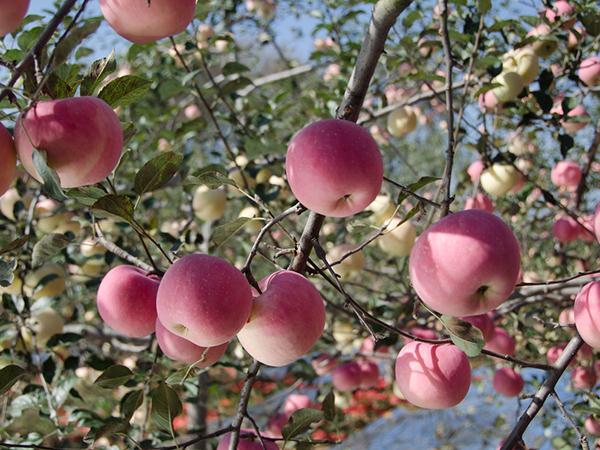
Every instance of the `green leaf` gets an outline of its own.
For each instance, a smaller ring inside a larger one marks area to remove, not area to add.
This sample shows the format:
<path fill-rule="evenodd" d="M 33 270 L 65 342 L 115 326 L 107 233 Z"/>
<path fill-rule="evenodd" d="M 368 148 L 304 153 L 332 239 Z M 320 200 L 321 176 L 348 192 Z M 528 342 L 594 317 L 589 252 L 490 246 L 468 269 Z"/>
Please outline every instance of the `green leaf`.
<path fill-rule="evenodd" d="M 84 442 L 91 443 L 103 437 L 111 437 L 117 435 L 121 435 L 126 434 L 129 429 L 129 423 L 120 418 L 110 417 L 99 427 L 93 427 L 87 434 L 84 438 Z"/>
<path fill-rule="evenodd" d="M 76 90 L 76 86 L 72 86 L 60 77 L 54 72 L 49 75 L 46 83 L 44 86 L 44 92 L 48 94 L 52 99 L 68 98 L 73 96 Z"/>
<path fill-rule="evenodd" d="M 43 190 L 48 196 L 58 201 L 65 201 L 67 198 L 62 189 L 60 184 L 60 180 L 56 172 L 47 165 L 47 159 L 46 152 L 43 152 L 33 148 L 32 159 L 35 169 L 43 181 Z"/>
<path fill-rule="evenodd" d="M 88 37 L 96 31 L 102 22 L 99 20 L 89 20 L 80 25 L 75 27 L 68 33 L 64 39 L 60 40 L 56 46 L 54 56 L 52 63 L 54 68 L 55 67 L 62 65 L 67 59 L 73 50 L 79 46 L 84 39 Z"/>
<path fill-rule="evenodd" d="M 122 218 L 131 224 L 133 221 L 134 208 L 133 204 L 129 198 L 123 195 L 119 195 L 109 194 L 97 200 L 93 205 L 93 209 L 97 209 Z"/>
<path fill-rule="evenodd" d="M 324 418 L 329 421 L 334 420 L 336 412 L 335 401 L 335 395 L 332 389 L 325 397 L 322 403 L 322 410 L 324 414 Z"/>
<path fill-rule="evenodd" d="M 113 365 L 108 368 L 96 379 L 95 384 L 103 388 L 107 389 L 111 389 L 118 386 L 125 384 L 133 375 L 132 371 L 128 368 L 122 365 Z"/>
<path fill-rule="evenodd" d="M 26 244 L 29 239 L 29 236 L 23 236 L 21 237 L 16 239 L 12 241 L 8 244 L 2 248 L 0 250 L 0 255 L 5 255 L 3 254 L 9 253 L 20 248 L 24 245 Z"/>
<path fill-rule="evenodd" d="M 182 404 L 176 392 L 164 382 L 161 382 L 159 386 L 150 393 L 152 400 L 152 405 L 151 416 L 153 420 L 160 429 L 170 432 L 172 432 L 172 420 L 182 412 Z"/>
<path fill-rule="evenodd" d="M 215 247 L 219 247 L 226 242 L 233 236 L 242 230 L 245 225 L 249 222 L 255 220 L 259 220 L 261 219 L 253 218 L 241 217 L 232 221 L 214 228 L 213 233 L 211 239 Z"/>
<path fill-rule="evenodd" d="M 7 391 L 22 377 L 26 374 L 26 371 L 22 368 L 16 365 L 11 364 L 0 370 L 0 395 L 4 394 Z"/>
<path fill-rule="evenodd" d="M 309 408 L 301 409 L 293 413 L 288 422 L 283 428 L 282 435 L 286 442 L 305 432 L 309 429 L 311 424 L 318 422 L 324 418 L 324 413 L 318 410 Z"/>
<path fill-rule="evenodd" d="M 136 174 L 134 185 L 134 191 L 139 195 L 159 189 L 168 183 L 179 169 L 183 161 L 183 155 L 173 152 L 166 152 L 160 154 L 146 163 Z"/>
<path fill-rule="evenodd" d="M 227 76 L 244 72 L 247 72 L 251 70 L 246 66 L 238 62 L 233 61 L 225 64 L 222 70 L 222 75 Z"/>
<path fill-rule="evenodd" d="M 83 186 L 81 187 L 69 189 L 66 191 L 66 195 L 70 198 L 74 199 L 83 205 L 91 207 L 98 200 L 106 195 L 105 191 L 95 186 Z"/>
<path fill-rule="evenodd" d="M 199 185 L 205 185 L 211 189 L 215 189 L 223 185 L 228 185 L 235 186 L 234 180 L 229 179 L 227 170 L 223 166 L 211 164 L 193 173 L 194 184 Z"/>
<path fill-rule="evenodd" d="M 126 75 L 113 80 L 108 84 L 99 92 L 99 97 L 107 103 L 113 108 L 120 106 L 127 106 L 143 97 L 149 89 L 151 81 L 132 75 Z"/>
<path fill-rule="evenodd" d="M 253 84 L 249 78 L 241 76 L 222 85 L 221 89 L 222 95 L 227 95 L 233 93 L 246 87 Z"/>
<path fill-rule="evenodd" d="M 135 412 L 143 403 L 144 395 L 142 390 L 135 390 L 127 393 L 122 399 L 120 403 L 120 409 L 121 415 L 128 423 L 132 417 Z"/>
<path fill-rule="evenodd" d="M 52 233 L 45 236 L 35 244 L 32 254 L 32 264 L 33 268 L 39 267 L 61 251 L 70 243 L 71 243 L 73 239 L 64 234 L 58 233 Z"/>
<path fill-rule="evenodd" d="M 405 187 L 407 190 L 414 193 L 418 190 L 432 183 L 441 180 L 437 177 L 428 176 L 425 176 L 414 182 Z M 409 194 L 402 191 L 398 196 L 397 203 L 399 206 L 407 197 L 408 199 Z"/>
<path fill-rule="evenodd" d="M 116 62 L 113 50 L 108 57 L 94 61 L 84 77 L 80 86 L 80 91 L 82 96 L 93 95 L 97 88 L 107 76 L 116 70 Z"/>
<path fill-rule="evenodd" d="M 173 373 L 166 379 L 166 383 L 170 385 L 180 385 L 186 380 L 190 378 L 195 377 L 200 370 L 196 367 L 187 366 L 180 369 Z"/>
<path fill-rule="evenodd" d="M 448 332 L 453 343 L 463 351 L 468 357 L 474 357 L 479 355 L 485 343 L 481 331 L 469 323 L 454 317 L 442 315 L 440 319 L 442 323 Z"/>

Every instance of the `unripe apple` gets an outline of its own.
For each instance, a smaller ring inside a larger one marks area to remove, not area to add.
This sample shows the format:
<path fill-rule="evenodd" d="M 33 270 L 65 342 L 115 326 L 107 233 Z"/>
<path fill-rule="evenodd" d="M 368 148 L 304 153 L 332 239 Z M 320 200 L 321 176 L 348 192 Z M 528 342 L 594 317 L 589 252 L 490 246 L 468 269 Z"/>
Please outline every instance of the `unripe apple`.
<path fill-rule="evenodd" d="M 25 16 L 26 16 L 30 1 L 28 0 L 0 0 L 0 37 L 13 32 L 19 28 Z"/>
<path fill-rule="evenodd" d="M 210 189 L 206 186 L 201 186 L 194 192 L 192 207 L 196 216 L 203 221 L 215 221 L 221 219 L 224 215 L 227 198 L 227 195 L 225 191 L 221 189 Z"/>
<path fill-rule="evenodd" d="M 487 340 L 484 349 L 492 351 L 504 355 L 512 355 L 515 353 L 516 345 L 514 338 L 508 334 L 508 332 L 502 328 L 498 327 L 495 327 L 491 339 Z"/>
<path fill-rule="evenodd" d="M 518 50 L 514 50 L 503 56 L 503 71 L 508 72 L 515 72 L 522 77 L 524 85 L 528 85 L 534 81 L 538 75 L 540 68 L 538 55 L 530 48 L 526 47 Z"/>
<path fill-rule="evenodd" d="M 469 323 L 480 330 L 485 341 L 490 341 L 494 337 L 495 327 L 494 323 L 492 319 L 489 314 L 479 314 L 481 315 L 469 316 L 464 316 L 460 319 Z"/>
<path fill-rule="evenodd" d="M 495 163 L 481 174 L 480 181 L 482 188 L 488 193 L 495 196 L 502 196 L 509 192 L 516 184 L 518 180 L 518 172 L 512 165 L 500 163 Z"/>
<path fill-rule="evenodd" d="M 484 162 L 480 160 L 476 160 L 469 165 L 467 169 L 467 172 L 470 178 L 473 183 L 477 183 L 479 180 L 482 173 L 485 169 L 485 167 Z"/>
<path fill-rule="evenodd" d="M 15 140 L 18 156 L 26 171 L 37 180 L 42 181 L 32 161 L 33 148 L 47 153 L 47 164 L 57 172 L 62 187 L 77 187 L 96 183 L 107 177 L 115 167 L 120 158 L 123 142 L 123 132 L 118 118 L 108 104 L 98 98 L 92 97 L 77 97 L 72 98 L 39 102 L 19 117 L 15 127 Z"/>
<path fill-rule="evenodd" d="M 377 385 L 379 378 L 380 373 L 378 365 L 373 361 L 369 359 L 360 359 L 357 363 L 361 371 L 361 380 L 360 387 L 363 389 L 368 389 Z"/>
<path fill-rule="evenodd" d="M 597 379 L 596 375 L 592 367 L 587 367 L 577 366 L 572 370 L 571 375 L 571 380 L 572 384 L 575 389 L 588 390 L 592 389 L 596 383 Z"/>
<path fill-rule="evenodd" d="M 196 0 L 179 0 L 175 2 L 168 0 L 153 0 L 149 2 L 145 0 L 100 0 L 100 6 L 103 16 L 109 24 L 119 35 L 132 42 L 140 44 L 150 43 L 166 37 L 178 34 L 184 31 L 194 18 L 196 4 Z"/>
<path fill-rule="evenodd" d="M 496 371 L 493 378 L 493 387 L 496 392 L 508 397 L 513 397 L 517 396 L 522 392 L 524 385 L 524 381 L 520 374 L 511 368 L 503 367 Z"/>
<path fill-rule="evenodd" d="M 0 212 L 7 218 L 13 221 L 16 221 L 16 218 L 14 214 L 14 208 L 16 204 L 21 198 L 16 188 L 12 188 L 7 190 L 4 194 L 0 196 Z"/>
<path fill-rule="evenodd" d="M 154 332 L 157 315 L 156 310 L 157 293 L 160 281 L 156 276 L 148 274 L 144 271 L 136 267 L 128 265 L 120 265 L 110 270 L 103 278 L 97 291 L 97 305 L 99 314 L 105 323 L 116 331 L 130 337 L 144 337 Z"/>
<path fill-rule="evenodd" d="M 463 400 L 468 392 L 471 381 L 471 369 L 467 356 L 456 346 L 449 344 L 432 344 L 413 341 L 402 348 L 399 353 L 395 365 L 395 376 L 396 384 L 404 397 L 407 401 L 422 408 L 433 409 L 442 409 L 456 406 Z"/>
<path fill-rule="evenodd" d="M 248 174 L 242 172 L 242 169 L 235 168 L 229 172 L 228 177 L 229 179 L 233 180 L 236 185 L 240 188 L 245 190 L 249 188 L 249 189 L 253 189 L 256 185 L 255 179 Z M 236 195 L 240 196 L 244 195 L 235 190 Z"/>
<path fill-rule="evenodd" d="M 554 185 L 558 187 L 572 188 L 577 188 L 581 180 L 582 174 L 580 166 L 576 163 L 571 161 L 560 161 L 552 168 L 551 175 L 551 180 Z"/>
<path fill-rule="evenodd" d="M 545 58 L 550 56 L 558 47 L 558 41 L 551 34 L 552 31 L 550 27 L 544 23 L 542 23 L 535 27 L 527 33 L 527 37 L 532 36 L 536 38 L 536 40 L 532 45 L 534 52 L 540 57 Z"/>
<path fill-rule="evenodd" d="M 286 173 L 292 191 L 298 200 L 306 207 L 320 214 L 336 217 L 347 217 L 364 210 L 380 192 L 383 179 L 383 165 L 382 158 L 376 143 L 367 130 L 351 122 L 343 120 L 332 119 L 316 122 L 306 127 L 294 136 L 288 148 L 286 160 Z"/>
<path fill-rule="evenodd" d="M 36 310 L 32 311 L 31 316 L 27 321 L 27 324 L 35 334 L 36 342 L 37 346 L 43 346 L 53 335 L 63 333 L 64 321 L 58 312 L 53 309 L 48 307 L 40 310 Z"/>
<path fill-rule="evenodd" d="M 373 212 L 373 214 L 370 218 L 372 222 L 376 225 L 381 226 L 395 214 L 396 208 L 394 204 L 388 195 L 378 195 L 371 203 L 366 209 Z"/>
<path fill-rule="evenodd" d="M 356 361 L 350 361 L 341 364 L 332 371 L 332 382 L 335 389 L 341 392 L 352 392 L 360 387 L 362 380 L 362 372 L 360 367 Z"/>
<path fill-rule="evenodd" d="M 516 99 L 523 89 L 525 85 L 524 79 L 516 72 L 511 71 L 507 72 L 502 72 L 491 81 L 494 83 L 498 83 L 501 85 L 492 89 L 491 91 L 499 102 L 502 103 L 508 102 Z"/>
<path fill-rule="evenodd" d="M 585 83 L 588 87 L 594 87 L 600 83 L 600 57 L 596 56 L 592 56 L 581 61 L 578 71 L 578 75 L 581 81 Z"/>
<path fill-rule="evenodd" d="M 261 280 L 259 284 L 262 293 L 255 298 L 250 317 L 237 336 L 240 343 L 252 357 L 264 364 L 277 367 L 289 364 L 308 352 L 322 335 L 325 324 L 325 308 L 319 292 L 308 279 L 295 272 L 284 270 L 280 270 Z"/>
<path fill-rule="evenodd" d="M 2 196 L 9 188 L 16 176 L 16 152 L 13 139 L 7 129 L 0 123 L 0 196 Z M 0 36 L 2 29 L 2 20 L 1 16 L 4 14 L 4 10 L 0 15 Z M 0 0 L 0 8 L 4 8 L 2 0 Z"/>
<path fill-rule="evenodd" d="M 583 340 L 594 349 L 600 349 L 600 322 L 598 318 L 600 315 L 600 281 L 594 281 L 585 285 L 576 296 L 574 307 L 575 323 L 577 329 Z"/>
<path fill-rule="evenodd" d="M 508 150 L 513 154 L 517 156 L 522 156 L 531 153 L 538 152 L 536 147 L 527 136 L 520 132 L 516 132 L 512 133 L 508 136 Z M 518 161 L 526 161 L 521 159 Z"/>
<path fill-rule="evenodd" d="M 492 213 L 494 210 L 494 206 L 492 200 L 483 193 L 478 193 L 473 196 L 466 199 L 465 204 L 464 210 L 477 209 L 485 211 Z"/>
<path fill-rule="evenodd" d="M 598 421 L 594 416 L 591 416 L 587 417 L 584 423 L 584 427 L 587 433 L 594 436 L 600 436 L 600 421 Z"/>
<path fill-rule="evenodd" d="M 574 241 L 578 239 L 580 235 L 580 225 L 572 218 L 568 216 L 563 216 L 556 219 L 552 227 L 552 232 L 556 240 L 561 243 L 566 243 Z"/>
<path fill-rule="evenodd" d="M 157 318 L 155 324 L 156 339 L 161 351 L 170 359 L 188 364 L 198 363 L 194 367 L 203 368 L 211 366 L 221 358 L 225 352 L 229 343 L 225 343 L 218 346 L 207 349 L 196 345 L 189 341 L 179 336 L 172 333 L 162 325 Z"/>
<path fill-rule="evenodd" d="M 261 219 L 261 215 L 259 210 L 253 206 L 248 206 L 243 208 L 238 215 L 239 218 L 245 218 L 254 219 L 256 220 L 251 220 L 246 223 L 245 228 L 248 232 L 253 233 L 258 233 L 261 229 L 264 223 Z"/>
<path fill-rule="evenodd" d="M 392 136 L 401 137 L 414 131 L 417 125 L 417 117 L 413 108 L 409 106 L 405 106 L 394 110 L 388 115 L 387 124 L 387 129 Z"/>
<path fill-rule="evenodd" d="M 80 254 L 86 258 L 91 258 L 97 256 L 102 256 L 106 254 L 106 249 L 101 245 L 93 238 L 87 238 L 81 243 L 80 248 Z"/>
<path fill-rule="evenodd" d="M 504 302 L 513 291 L 518 279 L 520 270 L 520 254 L 519 245 L 512 231 L 502 220 L 490 213 L 475 209 L 455 213 L 447 216 L 431 226 L 420 236 L 412 250 L 409 262 L 410 280 L 420 298 L 431 308 L 441 313 L 459 317 L 480 314 L 490 311 Z"/>
<path fill-rule="evenodd" d="M 321 376 L 330 372 L 338 365 L 336 358 L 326 353 L 322 353 L 314 359 L 312 360 L 311 364 L 317 375 Z"/>
<path fill-rule="evenodd" d="M 28 273 L 25 277 L 25 286 L 24 288 L 26 295 L 35 300 L 45 297 L 56 297 L 62 294 L 66 288 L 65 277 L 65 271 L 61 265 L 54 263 L 50 263 L 42 266 L 34 271 Z"/>
<path fill-rule="evenodd" d="M 347 279 L 359 273 L 364 269 L 365 263 L 365 258 L 364 254 L 361 250 L 347 257 L 339 264 L 332 266 L 336 273 L 343 279 Z M 333 263 L 340 260 L 345 255 L 354 250 L 356 247 L 350 244 L 341 244 L 329 250 L 327 257 L 328 262 Z"/>
<path fill-rule="evenodd" d="M 264 447 L 259 439 L 253 430 L 243 429 L 240 432 L 239 440 L 236 449 L 239 450 L 278 450 L 279 448 L 276 443 L 268 439 L 264 439 Z M 231 433 L 227 433 L 220 439 L 216 450 L 229 450 L 229 447 L 231 439 Z"/>
<path fill-rule="evenodd" d="M 385 231 L 385 233 L 378 238 L 378 245 L 383 251 L 392 256 L 399 257 L 404 257 L 409 255 L 416 239 L 417 234 L 414 225 L 409 221 L 403 222 L 398 218 L 394 218 L 390 222 Z"/>
<path fill-rule="evenodd" d="M 159 287 L 157 298 L 157 314 L 162 324 L 171 332 L 204 347 L 213 347 L 229 341 L 235 336 L 248 320 L 252 307 L 252 296 L 250 286 L 241 272 L 224 260 L 216 257 L 198 253 L 182 257 L 170 266 L 163 277 Z"/>

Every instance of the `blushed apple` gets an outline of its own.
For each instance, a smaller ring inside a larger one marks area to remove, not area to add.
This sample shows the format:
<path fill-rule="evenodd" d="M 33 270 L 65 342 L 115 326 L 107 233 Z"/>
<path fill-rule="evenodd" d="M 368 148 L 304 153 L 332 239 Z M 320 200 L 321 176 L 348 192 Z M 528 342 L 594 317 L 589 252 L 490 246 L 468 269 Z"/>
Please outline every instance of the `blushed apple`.
<path fill-rule="evenodd" d="M 405 136 L 415 130 L 417 125 L 417 117 L 413 108 L 409 106 L 405 106 L 394 110 L 388 115 L 387 124 L 387 130 L 392 136 L 399 137 Z"/>
<path fill-rule="evenodd" d="M 520 254 L 519 245 L 510 228 L 500 219 L 492 214 L 479 210 L 466 210 L 449 215 L 428 228 L 418 239 L 410 254 L 409 269 L 411 282 L 420 298 L 431 308 L 441 313 L 459 317 L 481 314 L 492 310 L 504 302 L 513 291 L 518 279 L 520 270 Z"/>
<path fill-rule="evenodd" d="M 491 339 L 487 340 L 484 349 L 488 350 L 504 355 L 512 355 L 515 353 L 516 345 L 514 338 L 504 329 L 499 327 L 495 327 Z"/>
<path fill-rule="evenodd" d="M 154 332 L 157 315 L 156 310 L 157 293 L 160 281 L 157 276 L 149 275 L 144 271 L 136 267 L 128 265 L 120 265 L 110 270 L 103 278 L 97 291 L 97 305 L 100 316 L 107 325 L 116 331 L 130 337 L 144 337 Z"/>
<path fill-rule="evenodd" d="M 184 31 L 194 18 L 196 4 L 196 0 L 179 0 L 175 2 L 168 0 L 129 0 L 100 0 L 100 6 L 102 14 L 111 27 L 120 35 L 129 41 L 140 44 L 147 44 L 169 36 L 175 35 Z"/>
<path fill-rule="evenodd" d="M 298 200 L 306 207 L 320 214 L 336 217 L 346 217 L 364 210 L 380 192 L 383 179 L 383 162 L 377 144 L 367 130 L 349 121 L 331 119 L 314 123 L 301 130 L 293 137 L 287 150 L 286 165 L 286 172 L 291 189 Z"/>
<path fill-rule="evenodd" d="M 34 148 L 47 153 L 47 164 L 57 172 L 62 187 L 77 187 L 96 183 L 107 177 L 115 167 L 119 160 L 123 144 L 123 132 L 118 118 L 108 104 L 96 97 L 75 97 L 61 100 L 40 101 L 19 117 L 15 127 L 15 140 L 18 156 L 26 171 L 37 180 L 42 181 L 33 163 L 32 157 Z"/>
<path fill-rule="evenodd" d="M 311 364 L 317 375 L 321 376 L 327 374 L 337 366 L 337 361 L 335 357 L 331 355 L 326 353 L 322 353 L 312 360 Z"/>
<path fill-rule="evenodd" d="M 19 28 L 25 16 L 26 16 L 30 1 L 28 0 L 0 0 L 0 37 L 13 32 Z"/>
<path fill-rule="evenodd" d="M 511 164 L 496 163 L 482 172 L 480 179 L 481 187 L 489 194 L 496 196 L 503 196 L 516 186 L 519 176 L 518 172 Z"/>
<path fill-rule="evenodd" d="M 384 234 L 377 239 L 379 247 L 386 253 L 392 256 L 399 257 L 404 257 L 409 255 L 416 239 L 417 234 L 414 226 L 409 220 L 401 224 L 402 220 L 394 217 L 386 228 Z"/>
<path fill-rule="evenodd" d="M 371 360 L 366 358 L 362 358 L 357 361 L 361 371 L 361 380 L 360 387 L 363 389 L 368 389 L 372 387 L 376 386 L 379 379 L 380 372 L 377 363 Z"/>
<path fill-rule="evenodd" d="M 568 216 L 562 216 L 556 219 L 552 227 L 552 232 L 556 240 L 561 243 L 566 243 L 574 241 L 578 239 L 580 235 L 580 225 L 572 218 Z"/>
<path fill-rule="evenodd" d="M 341 392 L 350 392 L 359 388 L 362 381 L 362 370 L 356 361 L 350 361 L 341 364 L 332 371 L 332 382 L 335 389 Z"/>
<path fill-rule="evenodd" d="M 395 363 L 395 382 L 405 399 L 414 405 L 429 409 L 443 409 L 455 406 L 463 400 L 468 392 L 471 382 L 471 369 L 467 356 L 457 347 L 451 344 L 432 344 L 413 341 L 401 348 Z"/>
<path fill-rule="evenodd" d="M 580 80 L 590 87 L 594 87 L 600 83 L 600 57 L 596 56 L 592 56 L 581 61 L 578 71 L 578 76 Z"/>
<path fill-rule="evenodd" d="M 503 71 L 508 72 L 515 72 L 520 75 L 525 86 L 530 84 L 535 80 L 539 73 L 540 68 L 538 55 L 530 48 L 525 47 L 508 53 L 503 58 Z"/>
<path fill-rule="evenodd" d="M 7 129 L 0 123 L 0 196 L 2 196 L 9 188 L 16 176 L 16 152 L 13 139 Z M 4 10 L 0 15 L 0 34 L 1 36 L 2 21 L 1 17 L 4 13 Z M 2 5 L 2 1 L 0 0 L 0 8 L 5 8 Z"/>
<path fill-rule="evenodd" d="M 170 331 L 203 347 L 213 347 L 229 341 L 239 332 L 249 318 L 252 307 L 252 295 L 250 287 L 242 273 L 223 259 L 199 253 L 181 257 L 167 270 L 160 284 L 157 297 L 157 314 L 162 324 Z"/>
<path fill-rule="evenodd" d="M 311 398 L 304 394 L 289 394 L 286 398 L 283 404 L 282 409 L 283 413 L 289 417 L 295 412 L 301 409 L 310 408 L 313 406 L 313 402 Z"/>
<path fill-rule="evenodd" d="M 558 187 L 563 187 L 572 189 L 577 188 L 582 176 L 581 168 L 578 164 L 572 161 L 560 161 L 552 168 L 551 175 L 551 180 L 554 185 Z"/>
<path fill-rule="evenodd" d="M 464 210 L 477 209 L 485 211 L 492 213 L 494 210 L 494 206 L 492 200 L 483 193 L 478 193 L 473 196 L 466 199 L 465 203 Z"/>
<path fill-rule="evenodd" d="M 594 281 L 585 285 L 576 296 L 574 306 L 575 324 L 578 331 L 584 341 L 594 349 L 600 349 L 600 281 Z"/>
<path fill-rule="evenodd" d="M 294 271 L 280 270 L 261 280 L 259 284 L 262 293 L 255 298 L 249 319 L 238 334 L 238 339 L 246 351 L 257 360 L 264 364 L 277 367 L 289 364 L 310 350 L 322 335 L 325 323 L 325 308 L 321 297 L 318 291 L 309 280 Z"/>
<path fill-rule="evenodd" d="M 597 379 L 593 368 L 589 367 L 577 366 L 572 370 L 571 375 L 571 380 L 572 384 L 575 389 L 588 390 L 592 389 L 596 383 Z"/>
<path fill-rule="evenodd" d="M 480 94 L 478 101 L 479 106 L 482 111 L 493 112 L 501 108 L 501 104 L 500 103 L 492 91 L 491 90 L 484 93 Z"/>
<path fill-rule="evenodd" d="M 523 389 L 524 385 L 524 381 L 520 374 L 511 368 L 503 367 L 496 371 L 493 378 L 493 387 L 496 392 L 508 397 L 514 397 L 519 395 Z"/>
<path fill-rule="evenodd" d="M 225 191 L 221 189 L 211 189 L 206 186 L 201 186 L 196 189 L 193 198 L 192 206 L 195 216 L 204 221 L 215 221 L 221 219 L 224 215 L 227 198 L 227 195 Z"/>
<path fill-rule="evenodd" d="M 473 183 L 477 183 L 479 180 L 482 173 L 485 169 L 485 165 L 483 161 L 481 160 L 476 160 L 469 165 L 467 169 L 467 172 L 470 178 Z"/>
<path fill-rule="evenodd" d="M 572 17 L 575 12 L 575 8 L 568 2 L 564 0 L 558 0 L 553 3 L 551 7 L 545 9 L 544 13 L 546 18 L 550 23 L 559 22 L 563 22 L 562 28 L 570 28 L 574 23 L 577 19 Z"/>

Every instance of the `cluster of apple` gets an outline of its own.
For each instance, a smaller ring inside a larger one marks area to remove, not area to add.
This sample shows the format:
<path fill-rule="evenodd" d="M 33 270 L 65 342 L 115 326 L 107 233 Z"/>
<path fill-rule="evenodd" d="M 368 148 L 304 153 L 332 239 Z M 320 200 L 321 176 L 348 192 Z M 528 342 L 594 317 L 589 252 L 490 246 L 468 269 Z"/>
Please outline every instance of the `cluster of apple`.
<path fill-rule="evenodd" d="M 161 279 L 132 266 L 124 265 L 115 267 L 104 276 L 97 293 L 98 312 L 107 325 L 126 336 L 141 337 L 156 331 L 157 341 L 164 354 L 172 359 L 190 364 L 200 362 L 203 367 L 212 364 L 224 354 L 229 341 L 236 336 L 246 351 L 260 362 L 273 366 L 287 365 L 306 353 L 321 336 L 325 322 L 325 309 L 319 292 L 306 278 L 296 272 L 281 270 L 259 281 L 260 293 L 254 292 L 240 271 L 221 258 L 196 253 L 181 258 L 170 267 Z"/>

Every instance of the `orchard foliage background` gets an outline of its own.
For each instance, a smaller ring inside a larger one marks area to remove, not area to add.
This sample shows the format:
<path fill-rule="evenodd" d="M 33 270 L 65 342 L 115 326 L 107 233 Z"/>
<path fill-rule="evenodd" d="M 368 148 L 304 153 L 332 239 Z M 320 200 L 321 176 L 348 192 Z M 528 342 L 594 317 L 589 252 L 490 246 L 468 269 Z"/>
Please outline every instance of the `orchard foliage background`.
<path fill-rule="evenodd" d="M 47 171 L 43 186 L 19 168 L 19 177 L 0 199 L 0 283 L 3 288 L 0 322 L 0 435 L 2 447 L 77 448 L 215 448 L 219 434 L 256 427 L 280 446 L 299 449 L 340 445 L 351 434 L 395 408 L 415 409 L 394 389 L 393 368 L 395 355 L 407 337 L 449 338 L 470 354 L 475 376 L 470 393 L 490 385 L 494 368 L 515 367 L 526 380 L 517 411 L 545 403 L 541 422 L 548 433 L 527 444 L 536 448 L 593 448 L 593 424 L 583 422 L 600 410 L 595 380 L 600 374 L 596 351 L 573 356 L 582 343 L 565 312 L 581 287 L 598 273 L 599 248 L 589 220 L 600 197 L 598 147 L 600 140 L 598 86 L 586 86 L 577 75 L 582 60 L 599 53 L 600 12 L 594 0 L 572 1 L 573 15 L 551 24 L 542 11 L 551 5 L 536 1 L 380 1 L 378 6 L 395 17 L 378 63 L 372 42 L 381 40 L 380 20 L 369 25 L 375 2 L 346 0 L 251 2 L 230 0 L 198 2 L 195 18 L 185 32 L 149 45 L 128 44 L 103 22 L 96 0 L 44 2 L 44 13 L 28 15 L 19 29 L 0 42 L 0 120 L 11 131 L 19 114 L 40 100 L 92 95 L 102 98 L 117 111 L 126 139 L 116 171 L 98 185 L 62 190 Z M 518 168 L 521 187 L 505 195 L 491 195 L 494 211 L 514 229 L 522 251 L 522 283 L 492 317 L 516 342 L 514 356 L 481 354 L 482 333 L 429 311 L 417 298 L 408 276 L 408 258 L 390 255 L 390 242 L 379 245 L 386 230 L 385 201 L 345 220 L 330 218 L 302 235 L 310 213 L 297 204 L 286 182 L 283 160 L 289 140 L 300 128 L 319 119 L 358 114 L 358 123 L 368 128 L 381 146 L 386 178 L 382 191 L 400 219 L 413 222 L 418 235 L 448 209 L 459 212 L 481 189 L 465 171 L 471 162 L 502 163 Z M 281 369 L 259 368 L 234 339 L 220 361 L 206 371 L 173 362 L 161 354 L 153 336 L 132 339 L 117 334 L 99 320 L 95 295 L 102 276 L 117 264 L 130 263 L 161 275 L 177 257 L 200 251 L 223 257 L 256 281 L 293 262 L 300 244 L 310 252 L 319 239 L 305 271 L 328 305 L 325 333 L 308 355 Z M 500 86 L 491 80 L 501 72 L 504 54 L 540 43 L 529 31 L 543 23 L 550 28 L 541 40 L 557 50 L 540 59 L 535 79 L 498 108 L 482 108 L 478 100 Z M 368 357 L 377 363 L 380 376 L 368 388 L 342 393 L 314 360 L 323 352 L 340 363 Z M 515 444 L 531 421 L 500 414 L 484 445 L 494 448 L 505 434 Z M 226 191 L 225 214 L 214 221 L 194 196 L 200 186 Z M 401 137 L 393 137 L 386 129 L 389 113 L 407 105 L 417 128 Z M 552 168 L 565 159 L 577 163 L 582 174 L 572 188 L 558 187 L 551 177 Z M 569 358 L 559 360 L 559 369 L 547 365 L 547 352 L 571 341 Z M 581 104 L 587 112 L 569 130 L 567 114 Z M 560 376 L 574 381 L 564 392 L 552 392 Z M 561 235 L 555 220 L 578 220 L 587 230 L 571 223 Z M 329 268 L 321 259 L 329 251 L 329 263 L 339 262 L 350 250 L 354 255 Z M 354 69 L 351 91 L 359 97 L 344 95 Z M 288 393 L 311 397 L 293 397 L 280 410 Z M 341 244 L 350 244 L 349 250 L 330 250 Z M 344 275 L 335 282 L 330 270 Z M 571 358 L 576 363 L 561 375 Z M 491 406 L 480 414 L 496 414 Z"/>

